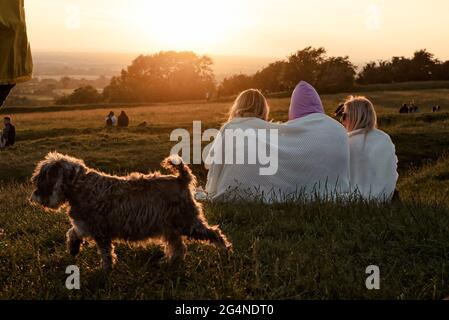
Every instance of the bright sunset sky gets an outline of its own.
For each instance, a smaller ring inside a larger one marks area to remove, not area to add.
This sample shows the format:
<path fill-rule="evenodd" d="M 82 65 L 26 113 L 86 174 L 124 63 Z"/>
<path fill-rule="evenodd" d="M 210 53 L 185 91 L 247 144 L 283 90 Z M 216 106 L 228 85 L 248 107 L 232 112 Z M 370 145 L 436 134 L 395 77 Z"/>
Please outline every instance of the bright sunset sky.
<path fill-rule="evenodd" d="M 295 50 L 310 46 L 324 46 L 331 55 L 348 55 L 354 60 L 363 61 L 401 55 L 409 56 L 417 49 L 426 48 L 442 59 L 449 59 L 449 0 L 231 0 L 25 0 L 28 28 L 32 48 L 37 51 L 110 52 L 125 52 L 146 53 L 171 49 L 179 50 L 187 49 L 202 53 L 278 57 L 284 57 Z"/>

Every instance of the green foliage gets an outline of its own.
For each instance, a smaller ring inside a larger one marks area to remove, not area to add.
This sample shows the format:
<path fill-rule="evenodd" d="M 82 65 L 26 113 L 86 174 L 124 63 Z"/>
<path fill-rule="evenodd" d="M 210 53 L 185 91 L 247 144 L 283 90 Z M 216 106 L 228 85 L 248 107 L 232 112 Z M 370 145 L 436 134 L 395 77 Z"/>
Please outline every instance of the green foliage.
<path fill-rule="evenodd" d="M 365 65 L 358 77 L 357 82 L 361 84 L 388 83 L 418 81 L 441 80 L 449 80 L 449 60 L 443 63 L 436 59 L 435 59 L 433 54 L 424 49 L 415 52 L 413 58 L 395 57 L 388 61 L 383 60 L 378 62 L 371 62 Z"/>
<path fill-rule="evenodd" d="M 203 99 L 207 93 L 215 90 L 214 75 L 211 68 L 212 60 L 206 56 L 199 56 L 192 52 L 180 52 L 168 51 L 146 56 L 142 55 L 136 58 L 126 70 L 122 70 L 121 75 L 112 79 L 110 85 L 105 88 L 103 94 L 105 101 L 112 102 L 153 102 L 186 100 Z"/>
<path fill-rule="evenodd" d="M 97 103 L 102 101 L 102 97 L 100 93 L 95 88 L 90 85 L 82 87 L 77 89 L 71 94 L 68 96 L 64 96 L 56 100 L 55 104 L 64 105 L 80 104 Z"/>
<path fill-rule="evenodd" d="M 234 75 L 226 78 L 222 81 L 221 86 L 221 92 L 225 95 L 231 95 L 240 93 L 240 92 L 250 88 L 254 87 L 254 82 L 252 77 L 247 75 L 241 74 L 237 74 L 239 75 Z"/>
<path fill-rule="evenodd" d="M 222 83 L 223 91 L 227 94 L 236 94 L 243 90 L 251 88 L 258 88 L 266 92 L 277 92 L 286 90 L 291 91 L 301 80 L 306 81 L 313 85 L 322 93 L 330 93 L 346 91 L 354 87 L 355 75 L 355 66 L 349 61 L 349 57 L 327 57 L 325 48 L 316 48 L 308 47 L 289 56 L 287 60 L 281 60 L 271 64 L 259 71 L 254 76 L 241 75 L 235 75 L 224 79 Z"/>

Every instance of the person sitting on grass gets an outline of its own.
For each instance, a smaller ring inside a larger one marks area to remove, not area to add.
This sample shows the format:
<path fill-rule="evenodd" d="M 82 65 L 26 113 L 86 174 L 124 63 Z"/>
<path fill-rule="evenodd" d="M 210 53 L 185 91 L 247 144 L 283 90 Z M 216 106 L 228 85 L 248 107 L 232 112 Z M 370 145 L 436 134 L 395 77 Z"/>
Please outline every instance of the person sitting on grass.
<path fill-rule="evenodd" d="M 237 197 L 248 198 L 244 196 L 245 191 L 236 189 L 250 189 L 257 186 L 255 183 L 255 177 L 258 173 L 259 165 L 240 164 L 230 163 L 225 161 L 226 153 L 242 152 L 246 153 L 249 148 L 254 147 L 247 144 L 238 150 L 234 144 L 230 145 L 226 144 L 226 131 L 233 133 L 237 133 L 241 130 L 243 136 L 243 130 L 248 130 L 266 129 L 268 125 L 269 106 L 267 101 L 261 92 L 255 89 L 249 89 L 239 94 L 230 110 L 228 120 L 222 127 L 219 134 L 215 139 L 205 163 L 205 167 L 209 170 L 207 178 L 206 192 L 212 200 L 221 201 L 232 201 Z"/>
<path fill-rule="evenodd" d="M 400 108 L 399 112 L 400 114 L 404 114 L 409 113 L 409 108 L 407 104 L 402 104 L 404 105 Z"/>
<path fill-rule="evenodd" d="M 106 118 L 106 126 L 108 127 L 112 127 L 116 125 L 117 123 L 117 119 L 113 111 L 110 111 L 110 112 Z"/>
<path fill-rule="evenodd" d="M 365 199 L 371 199 L 383 201 L 387 201 L 391 200 L 395 192 L 398 177 L 397 168 L 398 159 L 395 152 L 395 147 L 389 135 L 377 128 L 377 116 L 373 104 L 366 97 L 350 97 L 345 103 L 344 111 L 342 121 L 348 132 L 350 151 L 350 180 L 352 190 L 359 194 Z"/>
<path fill-rule="evenodd" d="M 13 146 L 15 143 L 16 134 L 14 125 L 11 122 L 11 118 L 9 117 L 5 117 L 4 120 L 4 127 L 0 140 L 0 146 L 1 148 L 5 148 L 11 146 Z"/>
<path fill-rule="evenodd" d="M 129 123 L 129 118 L 125 112 L 126 111 L 121 111 L 121 114 L 119 115 L 117 123 L 118 127 L 128 127 Z"/>
<path fill-rule="evenodd" d="M 349 150 L 348 139 L 345 129 L 341 124 L 324 114 L 324 110 L 319 96 L 313 87 L 305 82 L 301 82 L 293 93 L 290 110 L 290 121 L 284 124 L 268 122 L 269 108 L 267 101 L 260 91 L 253 89 L 242 92 L 237 98 L 231 108 L 228 121 L 221 129 L 211 148 L 209 155 L 206 160 L 206 166 L 209 170 L 207 181 L 206 190 L 212 201 L 261 200 L 266 203 L 283 202 L 298 199 L 324 198 L 331 199 L 337 194 L 349 192 Z M 244 162 L 238 162 L 239 155 Z M 229 139 L 230 134 L 234 135 L 234 139 Z M 261 149 L 264 156 L 260 156 Z"/>
<path fill-rule="evenodd" d="M 435 106 L 432 108 L 432 111 L 433 113 L 440 112 L 441 109 L 439 105 Z"/>

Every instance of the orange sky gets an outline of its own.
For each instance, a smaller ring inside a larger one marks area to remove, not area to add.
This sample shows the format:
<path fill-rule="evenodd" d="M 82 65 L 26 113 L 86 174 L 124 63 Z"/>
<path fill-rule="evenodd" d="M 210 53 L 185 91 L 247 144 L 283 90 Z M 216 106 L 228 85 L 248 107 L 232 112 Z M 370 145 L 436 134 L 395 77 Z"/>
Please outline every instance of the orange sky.
<path fill-rule="evenodd" d="M 309 46 L 324 46 L 331 55 L 348 55 L 355 61 L 388 58 L 394 55 L 411 55 L 415 49 L 427 48 L 441 59 L 449 59 L 449 0 L 308 0 L 160 0 L 25 0 L 28 26 L 32 48 L 38 51 L 119 52 L 147 53 L 162 50 L 193 50 L 200 53 L 279 57 L 283 57 L 296 50 Z"/>

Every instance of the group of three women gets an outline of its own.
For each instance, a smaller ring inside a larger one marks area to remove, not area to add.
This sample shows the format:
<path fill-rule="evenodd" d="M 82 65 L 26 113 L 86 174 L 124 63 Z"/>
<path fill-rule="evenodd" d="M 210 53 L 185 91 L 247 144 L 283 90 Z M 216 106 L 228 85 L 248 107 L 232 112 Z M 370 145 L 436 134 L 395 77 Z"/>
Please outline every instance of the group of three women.
<path fill-rule="evenodd" d="M 271 153 L 276 153 L 275 168 L 270 174 L 261 174 L 260 168 L 267 165 L 267 161 L 243 162 L 210 161 L 206 166 L 209 170 L 206 191 L 213 200 L 260 197 L 267 202 L 283 201 L 301 196 L 309 197 L 334 198 L 340 195 L 357 195 L 365 199 L 388 201 L 393 197 L 398 177 L 395 147 L 388 135 L 377 129 L 377 116 L 373 105 L 366 97 L 351 97 L 345 102 L 343 115 L 340 123 L 326 115 L 319 95 L 311 85 L 303 81 L 298 84 L 293 93 L 289 113 L 289 121 L 284 124 L 269 122 L 269 107 L 267 101 L 260 91 L 252 89 L 242 92 L 235 101 L 230 111 L 229 121 L 220 129 L 220 137 L 216 139 L 210 153 L 211 159 L 219 142 L 221 149 L 227 142 L 225 131 L 230 130 L 238 135 L 245 133 L 246 143 L 226 147 L 219 154 L 232 152 L 231 158 L 243 148 L 248 159 L 261 148 L 269 147 Z M 258 133 L 262 130 L 275 131 L 277 137 L 255 134 L 253 142 L 257 140 L 256 147 L 250 145 L 250 138 L 248 132 Z"/>

